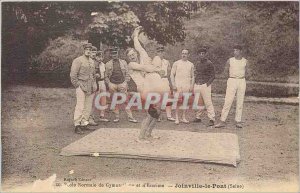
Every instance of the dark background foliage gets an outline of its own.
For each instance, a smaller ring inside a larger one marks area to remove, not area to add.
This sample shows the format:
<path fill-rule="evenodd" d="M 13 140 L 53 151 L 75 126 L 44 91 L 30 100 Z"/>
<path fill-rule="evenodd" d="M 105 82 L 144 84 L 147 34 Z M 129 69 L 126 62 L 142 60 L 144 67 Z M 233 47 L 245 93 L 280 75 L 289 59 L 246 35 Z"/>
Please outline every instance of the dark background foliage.
<path fill-rule="evenodd" d="M 82 52 L 81 45 L 87 41 L 93 43 L 97 48 L 114 45 L 124 48 L 131 46 L 130 36 L 134 28 L 139 25 L 143 26 L 145 32 L 149 40 L 145 41 L 146 49 L 151 53 L 157 43 L 166 45 L 168 59 L 172 62 L 180 58 L 180 49 L 185 46 L 191 50 L 191 61 L 197 62 L 197 50 L 202 46 L 207 46 L 209 50 L 209 56 L 216 66 L 218 76 L 222 77 L 223 68 L 226 60 L 232 56 L 232 46 L 237 43 L 243 45 L 245 55 L 251 63 L 252 80 L 287 82 L 298 82 L 298 75 L 299 15 L 298 2 L 170 2 L 156 2 L 151 2 L 27 2 L 6 2 L 2 4 L 2 75 L 2 79 L 21 76 L 12 74 L 20 73 L 25 77 L 26 75 L 35 76 L 42 73 L 68 73 L 72 60 Z M 61 76 L 65 81 L 69 81 L 67 76 Z"/>

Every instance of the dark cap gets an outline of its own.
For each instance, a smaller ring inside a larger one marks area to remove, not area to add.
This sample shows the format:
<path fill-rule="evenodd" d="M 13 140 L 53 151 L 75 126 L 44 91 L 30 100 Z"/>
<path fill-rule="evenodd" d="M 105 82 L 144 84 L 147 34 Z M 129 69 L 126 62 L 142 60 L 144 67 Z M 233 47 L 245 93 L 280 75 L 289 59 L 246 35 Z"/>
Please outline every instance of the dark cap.
<path fill-rule="evenodd" d="M 160 45 L 156 48 L 156 51 L 164 51 L 164 46 Z"/>
<path fill-rule="evenodd" d="M 233 48 L 234 49 L 242 50 L 242 46 L 238 44 L 235 44 Z"/>
<path fill-rule="evenodd" d="M 85 43 L 83 46 L 84 49 L 91 48 L 92 48 L 92 44 L 90 43 Z"/>
<path fill-rule="evenodd" d="M 119 49 L 118 47 L 113 47 L 109 50 L 111 50 L 111 53 L 118 53 Z"/>
<path fill-rule="evenodd" d="M 92 46 L 92 51 L 97 51 L 97 48 L 94 46 Z"/>
<path fill-rule="evenodd" d="M 103 51 L 102 50 L 98 50 L 100 51 L 97 51 L 96 56 L 102 56 L 103 55 Z"/>
<path fill-rule="evenodd" d="M 207 48 L 205 47 L 201 47 L 198 51 L 198 53 L 204 52 L 205 54 L 207 52 Z"/>

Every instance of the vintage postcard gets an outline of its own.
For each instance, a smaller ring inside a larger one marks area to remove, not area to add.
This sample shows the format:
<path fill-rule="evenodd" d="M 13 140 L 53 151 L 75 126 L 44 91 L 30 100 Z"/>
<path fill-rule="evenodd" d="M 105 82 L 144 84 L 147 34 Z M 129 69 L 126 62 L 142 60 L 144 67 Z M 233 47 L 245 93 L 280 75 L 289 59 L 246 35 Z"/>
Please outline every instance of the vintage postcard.
<path fill-rule="evenodd" d="M 86 1 L 1 1 L 1 152 L 1 191 L 6 192 L 298 192 L 299 188 L 299 10 L 299 1 Z"/>

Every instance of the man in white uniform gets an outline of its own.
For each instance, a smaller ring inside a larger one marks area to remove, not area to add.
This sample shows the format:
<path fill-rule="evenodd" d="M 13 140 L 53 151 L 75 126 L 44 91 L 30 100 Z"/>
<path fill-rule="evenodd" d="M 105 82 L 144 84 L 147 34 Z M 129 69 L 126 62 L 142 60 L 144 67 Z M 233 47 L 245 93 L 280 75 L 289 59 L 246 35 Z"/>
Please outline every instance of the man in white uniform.
<path fill-rule="evenodd" d="M 195 78 L 194 80 L 194 65 L 192 62 L 188 61 L 189 51 L 188 49 L 183 49 L 181 53 L 181 55 L 182 59 L 177 61 L 173 64 L 170 76 L 174 92 L 175 92 L 179 93 L 179 97 L 180 96 L 184 93 L 192 92 L 193 90 Z M 183 111 L 181 122 L 185 123 L 189 123 L 189 122 L 186 118 L 186 109 L 181 110 Z M 178 111 L 179 113 L 178 104 L 177 106 L 176 113 L 176 117 L 175 124 L 179 124 L 179 118 Z"/>
<path fill-rule="evenodd" d="M 165 53 L 164 46 L 160 46 L 162 45 L 158 46 L 156 50 L 157 54 L 156 55 L 153 59 L 152 64 L 155 66 L 159 66 L 160 68 L 164 73 L 162 76 L 162 82 L 159 84 L 164 88 L 166 88 L 166 92 L 170 93 L 171 89 L 170 87 L 172 86 L 171 84 L 170 77 L 171 69 L 171 65 L 169 61 L 164 58 L 165 57 Z M 166 110 L 167 118 L 168 121 L 175 121 L 175 120 L 172 116 L 171 106 L 166 106 Z"/>
<path fill-rule="evenodd" d="M 230 58 L 227 62 L 225 68 L 225 72 L 228 73 L 228 68 L 229 70 L 229 77 L 227 81 L 227 87 L 226 91 L 225 102 L 222 111 L 220 123 L 215 126 L 217 128 L 225 127 L 225 122 L 226 120 L 232 104 L 236 95 L 237 95 L 236 106 L 236 112 L 235 116 L 236 126 L 238 128 L 242 128 L 242 124 L 241 124 L 243 105 L 246 87 L 246 82 L 245 77 L 246 73 L 246 69 L 248 69 L 248 62 L 242 55 L 242 49 L 240 45 L 236 45 L 234 48 L 234 57 Z"/>

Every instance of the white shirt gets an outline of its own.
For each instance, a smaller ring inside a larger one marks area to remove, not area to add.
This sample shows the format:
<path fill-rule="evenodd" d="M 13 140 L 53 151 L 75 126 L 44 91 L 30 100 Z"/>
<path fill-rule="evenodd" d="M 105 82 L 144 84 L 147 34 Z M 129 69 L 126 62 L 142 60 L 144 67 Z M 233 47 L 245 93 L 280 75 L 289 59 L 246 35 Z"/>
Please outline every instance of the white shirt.
<path fill-rule="evenodd" d="M 177 87 L 181 86 L 184 87 L 188 87 L 188 90 L 192 83 L 192 79 L 194 78 L 194 65 L 192 62 L 188 61 L 178 60 L 173 64 L 171 72 L 171 76 L 172 84 L 176 86 Z"/>
<path fill-rule="evenodd" d="M 161 69 L 164 70 L 165 73 L 164 76 L 167 76 L 168 70 L 168 68 L 170 64 L 168 60 L 164 59 L 162 59 L 162 64 Z"/>
<path fill-rule="evenodd" d="M 102 61 L 99 65 L 99 67 L 101 78 L 104 78 L 105 69 L 105 65 Z"/>
<path fill-rule="evenodd" d="M 247 61 L 245 58 L 243 58 L 239 60 L 238 60 L 234 57 L 233 57 L 229 59 L 229 65 L 230 63 L 229 72 L 229 76 L 232 78 L 243 78 L 245 77 L 245 73 Z"/>

